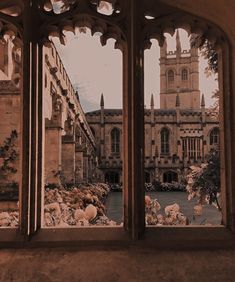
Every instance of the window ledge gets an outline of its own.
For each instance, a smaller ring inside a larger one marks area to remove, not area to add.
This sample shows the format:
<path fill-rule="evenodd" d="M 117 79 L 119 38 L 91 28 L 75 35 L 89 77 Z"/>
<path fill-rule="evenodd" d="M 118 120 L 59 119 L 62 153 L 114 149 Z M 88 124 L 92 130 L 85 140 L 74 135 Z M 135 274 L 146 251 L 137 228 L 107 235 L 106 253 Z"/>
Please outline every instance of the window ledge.
<path fill-rule="evenodd" d="M 138 240 L 132 240 L 130 234 L 123 229 L 123 227 L 90 227 L 72 228 L 68 229 L 62 228 L 51 229 L 49 228 L 40 230 L 30 238 L 24 238 L 20 233 L 18 229 L 8 229 L 0 230 L 0 247 L 71 247 L 91 247 L 92 249 L 101 248 L 109 246 L 116 247 L 129 247 L 138 245 L 143 248 L 154 248 L 164 250 L 170 250 L 174 249 L 178 250 L 185 249 L 235 249 L 235 234 L 223 226 L 212 226 L 208 227 L 194 226 L 187 227 L 179 226 L 166 226 L 162 227 L 147 227 L 144 235 Z"/>

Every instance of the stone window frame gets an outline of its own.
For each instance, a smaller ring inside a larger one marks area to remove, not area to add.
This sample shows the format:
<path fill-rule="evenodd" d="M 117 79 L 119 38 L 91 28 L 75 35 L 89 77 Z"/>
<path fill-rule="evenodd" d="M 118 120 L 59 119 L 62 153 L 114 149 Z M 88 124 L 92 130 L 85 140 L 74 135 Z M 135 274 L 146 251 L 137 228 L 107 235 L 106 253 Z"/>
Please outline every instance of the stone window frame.
<path fill-rule="evenodd" d="M 168 156 L 170 153 L 170 131 L 167 127 L 163 127 L 160 132 L 160 141 L 161 147 L 160 145 L 161 151 L 161 155 Z"/>
<path fill-rule="evenodd" d="M 129 15 L 131 24 L 128 28 L 129 36 L 127 42 L 123 44 L 123 72 L 124 127 L 123 141 L 126 157 L 124 163 L 124 181 L 128 188 L 124 190 L 124 228 L 106 228 L 56 229 L 44 230 L 40 229 L 41 214 L 40 201 L 41 203 L 42 171 L 41 162 L 43 155 L 41 146 L 42 134 L 42 112 L 37 110 L 42 108 L 42 97 L 36 93 L 41 93 L 41 84 L 34 83 L 30 89 L 31 78 L 37 78 L 37 81 L 42 82 L 41 71 L 42 66 L 38 64 L 42 59 L 42 52 L 34 45 L 30 46 L 30 40 L 29 36 L 30 26 L 28 17 L 24 17 L 25 29 L 24 68 L 23 87 L 22 92 L 24 110 L 22 114 L 23 126 L 22 158 L 21 209 L 21 225 L 19 230 L 0 230 L 0 245 L 5 247 L 24 246 L 77 246 L 81 245 L 96 246 L 98 242 L 104 245 L 117 243 L 128 244 L 144 237 L 143 246 L 156 246 L 160 248 L 185 247 L 196 248 L 215 247 L 229 247 L 234 246 L 234 242 L 235 220 L 234 216 L 235 204 L 234 191 L 232 183 L 234 177 L 235 165 L 230 158 L 233 153 L 232 144 L 234 128 L 233 123 L 233 105 L 231 101 L 234 94 L 231 78 L 234 74 L 235 65 L 231 63 L 233 49 L 226 35 L 219 54 L 219 82 L 224 94 L 221 100 L 221 122 L 220 133 L 221 147 L 224 153 L 221 157 L 221 180 L 226 189 L 222 194 L 222 200 L 225 204 L 225 227 L 215 227 L 145 228 L 144 220 L 144 209 L 143 170 L 143 148 L 144 140 L 143 119 L 144 115 L 143 104 L 143 84 L 140 78 L 141 68 L 143 61 L 143 52 L 137 52 L 141 45 L 138 41 L 138 30 L 140 23 L 135 14 L 138 10 L 135 1 L 128 1 Z M 36 7 L 34 0 L 31 7 L 27 2 L 25 8 L 25 14 L 34 16 Z M 195 16 L 186 12 L 181 12 L 190 17 L 189 22 Z M 33 72 L 26 71 L 31 64 Z M 128 81 L 136 82 L 129 85 Z M 29 56 L 32 51 L 34 56 Z M 162 40 L 160 34 L 158 40 Z M 173 20 L 174 25 L 178 24 Z M 174 9 L 175 4 L 171 4 Z M 206 19 L 205 23 L 210 22 Z M 132 55 L 127 56 L 128 52 Z M 39 70 L 38 74 L 35 69 Z"/>
<path fill-rule="evenodd" d="M 220 145 L 219 144 L 219 138 L 220 132 L 219 134 L 219 129 L 218 127 L 214 127 L 214 129 L 213 127 L 209 134 L 209 140 L 210 140 L 209 142 L 210 146 Z"/>
<path fill-rule="evenodd" d="M 174 86 L 175 80 L 175 71 L 173 69 L 169 69 L 167 72 L 167 77 L 168 87 L 172 86 L 173 84 Z"/>
<path fill-rule="evenodd" d="M 111 149 L 111 154 L 115 155 L 119 155 L 120 154 L 121 136 L 121 132 L 119 128 L 115 127 L 110 131 Z"/>
<path fill-rule="evenodd" d="M 181 71 L 181 80 L 184 81 L 188 81 L 188 75 L 189 73 L 187 68 L 183 68 Z"/>

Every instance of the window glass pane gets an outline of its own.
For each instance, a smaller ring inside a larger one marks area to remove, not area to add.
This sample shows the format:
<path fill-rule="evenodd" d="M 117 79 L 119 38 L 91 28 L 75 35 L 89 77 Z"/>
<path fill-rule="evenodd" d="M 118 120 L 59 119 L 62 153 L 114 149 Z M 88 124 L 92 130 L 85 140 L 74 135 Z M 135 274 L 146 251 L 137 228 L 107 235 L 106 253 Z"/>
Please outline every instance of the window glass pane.
<path fill-rule="evenodd" d="M 43 187 L 44 195 L 43 218 L 42 227 L 67 227 L 65 228 L 88 226 L 120 226 L 123 220 L 122 181 L 122 164 L 123 160 L 122 147 L 122 55 L 119 50 L 114 50 L 114 40 L 109 40 L 106 47 L 102 47 L 100 43 L 100 37 L 96 35 L 92 37 L 90 29 L 84 27 L 77 30 L 75 35 L 66 31 L 67 43 L 64 47 L 55 38 L 51 48 L 44 48 L 44 70 L 48 82 L 43 86 L 44 108 L 44 176 L 45 186 Z M 107 82 L 112 80 L 112 84 Z"/>
<path fill-rule="evenodd" d="M 194 225 L 221 224 L 220 181 L 219 134 L 218 108 L 214 104 L 218 105 L 218 98 L 212 98 L 215 92 L 218 93 L 218 87 L 217 74 L 215 73 L 208 77 L 204 74 L 204 69 L 209 65 L 198 49 L 190 46 L 186 31 L 180 29 L 173 37 L 165 33 L 167 39 L 162 48 L 158 47 L 158 43 L 153 40 L 151 50 L 145 50 L 145 181 L 146 225 L 160 226 L 165 225 Z M 194 64 L 190 64 L 193 59 Z M 156 65 L 159 60 L 160 64 Z"/>
<path fill-rule="evenodd" d="M 21 86 L 22 82 L 21 71 L 22 71 L 21 48 L 14 43 L 14 39 L 15 35 L 6 35 L 0 39 L 0 228 L 14 228 L 19 226 L 19 191 L 21 184 L 21 105 L 22 101 L 21 96 Z"/>

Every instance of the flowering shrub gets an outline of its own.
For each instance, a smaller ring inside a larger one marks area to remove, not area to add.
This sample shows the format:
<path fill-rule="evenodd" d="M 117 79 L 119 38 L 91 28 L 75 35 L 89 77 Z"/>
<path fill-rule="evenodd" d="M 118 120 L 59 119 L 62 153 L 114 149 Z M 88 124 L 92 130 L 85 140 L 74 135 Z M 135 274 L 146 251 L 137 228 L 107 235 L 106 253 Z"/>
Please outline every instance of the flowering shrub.
<path fill-rule="evenodd" d="M 3 145 L 1 146 L 0 147 L 0 178 L 4 178 L 5 179 L 8 175 L 13 174 L 17 172 L 17 170 L 14 166 L 14 164 L 16 160 L 18 155 L 15 149 L 15 142 L 18 136 L 16 129 L 15 131 L 14 129 L 11 133 L 10 137 L 6 138 Z"/>
<path fill-rule="evenodd" d="M 145 183 L 145 191 L 149 192 L 162 191 L 186 191 L 186 186 L 184 184 L 177 182 L 168 183 L 164 183 L 158 182 L 157 181 L 152 184 L 153 183 Z"/>
<path fill-rule="evenodd" d="M 198 166 L 191 166 L 190 168 L 191 170 L 187 177 L 187 184 L 186 189 L 188 193 L 188 198 L 189 200 L 195 197 L 198 197 L 198 204 L 201 205 L 210 204 L 214 204 L 221 212 L 221 209 L 218 198 L 220 194 L 220 165 L 219 152 L 217 149 L 213 149 L 207 157 L 207 162 Z"/>
<path fill-rule="evenodd" d="M 18 196 L 19 192 L 18 187 L 18 183 L 14 181 L 14 180 L 10 177 L 18 171 L 15 167 L 15 161 L 17 160 L 18 154 L 15 148 L 15 142 L 18 136 L 17 131 L 13 130 L 11 133 L 10 137 L 6 138 L 2 146 L 0 146 L 0 199 L 3 200 L 18 200 Z"/>
<path fill-rule="evenodd" d="M 107 184 L 101 183 L 94 184 L 81 184 L 80 186 L 71 188 L 72 189 L 67 190 L 63 188 L 45 189 L 44 223 L 45 227 L 60 227 L 79 226 L 102 225 L 117 225 L 114 221 L 109 220 L 106 215 L 106 209 L 104 205 L 105 201 L 110 190 L 110 188 Z"/>
<path fill-rule="evenodd" d="M 146 225 L 154 225 L 158 226 L 167 225 L 186 225 L 190 224 L 188 218 L 181 213 L 179 205 L 175 203 L 175 204 L 167 206 L 165 208 L 164 214 L 160 214 L 161 206 L 157 199 L 152 199 L 148 196 L 145 196 L 145 217 Z"/>

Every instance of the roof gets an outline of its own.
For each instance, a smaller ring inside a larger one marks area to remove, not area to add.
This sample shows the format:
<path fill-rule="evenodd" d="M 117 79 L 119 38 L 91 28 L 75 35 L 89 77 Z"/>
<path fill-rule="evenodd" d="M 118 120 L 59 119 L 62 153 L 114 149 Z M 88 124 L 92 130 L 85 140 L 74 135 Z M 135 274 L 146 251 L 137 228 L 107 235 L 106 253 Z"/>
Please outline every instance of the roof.
<path fill-rule="evenodd" d="M 155 115 L 176 115 L 176 110 L 174 109 L 155 109 L 154 112 Z M 180 114 L 183 115 L 199 115 L 201 114 L 201 110 L 199 108 L 198 110 L 192 109 L 182 109 L 184 110 L 180 110 Z M 105 116 L 110 115 L 122 115 L 122 109 L 104 109 L 104 114 Z M 86 116 L 95 116 L 100 115 L 101 109 L 85 113 Z M 151 109 L 145 109 L 145 114 L 150 115 L 151 113 Z"/>

